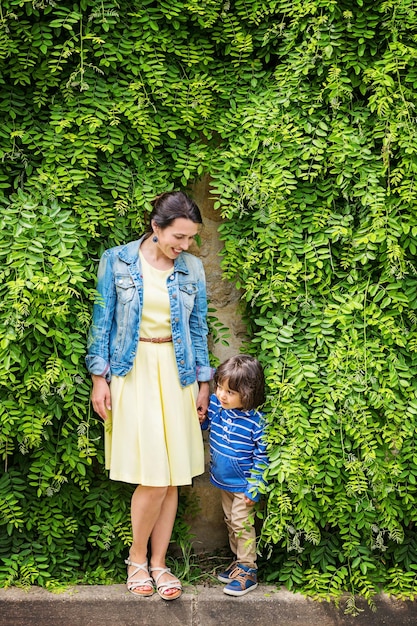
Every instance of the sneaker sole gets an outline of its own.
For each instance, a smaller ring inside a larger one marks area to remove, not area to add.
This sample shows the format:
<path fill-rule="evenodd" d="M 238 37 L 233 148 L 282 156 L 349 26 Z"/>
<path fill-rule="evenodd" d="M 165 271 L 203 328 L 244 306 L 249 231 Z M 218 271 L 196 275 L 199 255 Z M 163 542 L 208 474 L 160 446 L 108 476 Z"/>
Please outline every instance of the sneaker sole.
<path fill-rule="evenodd" d="M 255 583 L 255 584 L 244 590 L 232 590 L 225 588 L 223 590 L 225 594 L 236 597 L 244 595 L 253 590 L 257 588 L 258 584 L 259 583 Z"/>
<path fill-rule="evenodd" d="M 217 575 L 217 578 L 219 581 L 227 584 L 227 583 L 231 582 L 232 578 L 231 580 L 230 578 L 225 576 Z"/>

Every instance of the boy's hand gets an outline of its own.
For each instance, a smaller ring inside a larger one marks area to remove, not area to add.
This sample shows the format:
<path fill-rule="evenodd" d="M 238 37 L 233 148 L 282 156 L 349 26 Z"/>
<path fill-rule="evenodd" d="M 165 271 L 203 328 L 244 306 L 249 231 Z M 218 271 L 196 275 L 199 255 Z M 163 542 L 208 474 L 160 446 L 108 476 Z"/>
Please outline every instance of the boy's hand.
<path fill-rule="evenodd" d="M 251 500 L 249 497 L 245 496 L 244 495 L 244 500 L 246 504 L 246 505 L 251 506 L 255 504 L 255 501 Z"/>

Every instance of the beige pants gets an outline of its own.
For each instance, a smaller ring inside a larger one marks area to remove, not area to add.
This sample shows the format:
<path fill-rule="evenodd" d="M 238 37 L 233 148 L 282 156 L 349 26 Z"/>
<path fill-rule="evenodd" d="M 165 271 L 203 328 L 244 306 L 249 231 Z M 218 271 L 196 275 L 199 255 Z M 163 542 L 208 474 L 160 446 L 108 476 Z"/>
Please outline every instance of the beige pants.
<path fill-rule="evenodd" d="M 256 533 L 254 525 L 253 511 L 254 507 L 246 504 L 243 493 L 228 492 L 221 490 L 222 505 L 223 509 L 225 522 L 227 527 L 230 547 L 238 562 L 252 568 L 256 568 Z"/>

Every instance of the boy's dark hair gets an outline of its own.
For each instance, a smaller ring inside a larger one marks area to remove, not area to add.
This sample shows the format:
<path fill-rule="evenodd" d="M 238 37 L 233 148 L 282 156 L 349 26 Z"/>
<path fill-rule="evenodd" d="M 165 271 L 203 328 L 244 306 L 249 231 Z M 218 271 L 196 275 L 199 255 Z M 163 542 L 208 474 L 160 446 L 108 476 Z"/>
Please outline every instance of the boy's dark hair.
<path fill-rule="evenodd" d="M 228 359 L 219 366 L 214 376 L 214 382 L 216 385 L 228 380 L 228 388 L 239 393 L 242 401 L 242 409 L 247 410 L 252 410 L 262 405 L 265 401 L 265 382 L 263 369 L 258 360 L 251 356 L 246 354 L 239 354 Z"/>

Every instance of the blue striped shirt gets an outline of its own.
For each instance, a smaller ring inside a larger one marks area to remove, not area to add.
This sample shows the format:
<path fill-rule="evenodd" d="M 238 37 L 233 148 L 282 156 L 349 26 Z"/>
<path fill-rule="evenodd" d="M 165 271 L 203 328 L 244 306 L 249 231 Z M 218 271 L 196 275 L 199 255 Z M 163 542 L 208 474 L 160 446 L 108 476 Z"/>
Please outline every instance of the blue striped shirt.
<path fill-rule="evenodd" d="M 251 500 L 258 501 L 260 496 L 259 487 L 264 481 L 262 475 L 268 464 L 264 438 L 265 422 L 262 415 L 259 411 L 253 410 L 223 409 L 217 397 L 213 394 L 210 398 L 207 418 L 202 425 L 203 429 L 210 429 L 210 480 L 216 487 L 233 492 L 244 492 Z"/>

